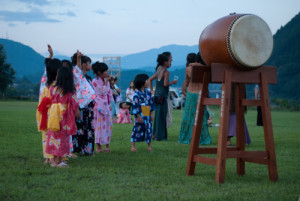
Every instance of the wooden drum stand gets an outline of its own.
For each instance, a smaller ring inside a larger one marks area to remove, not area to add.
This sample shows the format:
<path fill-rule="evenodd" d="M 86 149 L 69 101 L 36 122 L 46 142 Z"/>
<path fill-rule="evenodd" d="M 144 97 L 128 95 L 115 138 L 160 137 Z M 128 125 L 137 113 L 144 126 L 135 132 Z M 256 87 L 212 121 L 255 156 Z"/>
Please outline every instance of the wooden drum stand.
<path fill-rule="evenodd" d="M 278 177 L 275 150 L 271 117 L 268 84 L 275 84 L 277 81 L 276 72 L 276 68 L 271 66 L 263 66 L 254 70 L 248 71 L 242 71 L 230 66 L 226 64 L 219 64 L 215 63 L 210 66 L 201 66 L 200 64 L 192 67 L 192 75 L 191 82 L 200 84 L 200 88 L 196 113 L 194 123 L 190 148 L 186 172 L 187 175 L 193 175 L 195 170 L 196 163 L 203 163 L 216 166 L 216 174 L 215 179 L 216 183 L 224 183 L 225 177 L 226 158 L 237 158 L 237 175 L 245 175 L 245 162 L 250 162 L 267 165 L 269 177 L 270 181 L 277 181 Z M 245 151 L 244 122 L 244 106 L 261 106 L 264 130 L 265 145 L 266 151 Z M 204 113 L 205 105 L 220 105 L 220 123 L 218 139 L 218 147 L 199 147 L 199 143 Z M 227 147 L 227 138 L 230 102 L 231 94 L 231 87 L 232 83 L 236 84 L 236 147 Z M 246 99 L 245 94 L 245 84 L 259 84 L 261 100 L 254 100 Z M 222 83 L 222 88 L 221 99 L 208 98 L 208 83 Z M 216 154 L 216 158 L 201 156 L 198 154 Z"/>

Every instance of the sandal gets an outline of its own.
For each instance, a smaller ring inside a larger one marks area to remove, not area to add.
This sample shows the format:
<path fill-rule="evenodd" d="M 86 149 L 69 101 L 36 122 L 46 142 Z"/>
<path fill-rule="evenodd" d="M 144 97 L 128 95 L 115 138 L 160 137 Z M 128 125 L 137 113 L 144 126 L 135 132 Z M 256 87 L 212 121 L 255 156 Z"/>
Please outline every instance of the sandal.
<path fill-rule="evenodd" d="M 136 152 L 138 150 L 135 148 L 131 148 L 132 153 L 133 152 Z"/>
<path fill-rule="evenodd" d="M 68 157 L 73 158 L 77 158 L 78 156 L 76 154 L 72 153 L 71 152 L 68 156 Z"/>
<path fill-rule="evenodd" d="M 106 149 L 102 151 L 105 153 L 108 153 L 112 151 L 110 149 Z"/>
<path fill-rule="evenodd" d="M 104 150 L 102 149 L 98 149 L 100 150 L 96 150 L 96 153 L 104 152 Z"/>
<path fill-rule="evenodd" d="M 57 167 L 61 167 L 61 168 L 65 167 L 69 167 L 67 163 L 63 162 L 60 163 L 55 166 Z"/>

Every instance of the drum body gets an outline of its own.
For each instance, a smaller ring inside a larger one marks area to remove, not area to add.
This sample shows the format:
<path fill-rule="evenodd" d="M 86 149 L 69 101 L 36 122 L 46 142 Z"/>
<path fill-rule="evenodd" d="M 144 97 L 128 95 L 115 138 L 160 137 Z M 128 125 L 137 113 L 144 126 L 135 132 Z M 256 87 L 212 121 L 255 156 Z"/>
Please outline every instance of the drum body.
<path fill-rule="evenodd" d="M 251 69 L 256 68 L 264 64 L 270 58 L 273 48 L 273 37 L 269 26 L 262 19 L 255 15 L 249 14 L 232 14 L 224 17 L 207 26 L 203 31 L 200 37 L 199 44 L 199 48 L 202 57 L 207 65 L 211 65 L 211 63 L 225 63 L 245 69 Z"/>

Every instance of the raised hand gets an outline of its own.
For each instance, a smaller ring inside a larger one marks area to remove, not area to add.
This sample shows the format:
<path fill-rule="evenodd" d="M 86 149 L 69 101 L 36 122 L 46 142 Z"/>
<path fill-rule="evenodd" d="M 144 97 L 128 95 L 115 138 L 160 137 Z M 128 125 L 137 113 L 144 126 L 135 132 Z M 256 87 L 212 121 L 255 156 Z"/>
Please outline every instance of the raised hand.
<path fill-rule="evenodd" d="M 48 45 L 49 58 L 52 59 L 53 57 L 53 51 L 51 45 L 48 44 L 47 47 Z"/>
<path fill-rule="evenodd" d="M 80 69 L 81 67 L 81 58 L 83 55 L 78 49 L 77 52 L 77 65 Z"/>

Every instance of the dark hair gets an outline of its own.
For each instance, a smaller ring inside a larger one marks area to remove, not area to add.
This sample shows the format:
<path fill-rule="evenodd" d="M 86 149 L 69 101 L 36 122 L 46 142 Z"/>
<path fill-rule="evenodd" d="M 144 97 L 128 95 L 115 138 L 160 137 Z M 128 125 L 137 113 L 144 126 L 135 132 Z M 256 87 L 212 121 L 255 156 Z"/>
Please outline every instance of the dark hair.
<path fill-rule="evenodd" d="M 187 55 L 186 62 L 187 60 L 186 66 L 187 68 L 190 63 L 195 63 L 196 61 L 196 57 L 198 56 L 194 53 L 190 53 Z"/>
<path fill-rule="evenodd" d="M 136 75 L 134 80 L 134 84 L 137 89 L 141 89 L 145 84 L 146 80 L 150 77 L 146 74 L 140 74 Z"/>
<path fill-rule="evenodd" d="M 135 81 L 130 81 L 130 84 L 133 82 L 133 88 L 131 89 L 135 90 L 136 86 L 135 88 L 134 82 Z M 129 84 L 129 88 L 131 88 L 131 86 Z"/>
<path fill-rule="evenodd" d="M 76 91 L 73 79 L 73 73 L 71 69 L 69 68 L 60 68 L 58 71 L 57 75 L 56 86 L 62 90 L 63 94 L 64 95 L 68 93 L 72 93 L 72 94 L 76 92 Z"/>
<path fill-rule="evenodd" d="M 119 79 L 116 77 L 115 76 L 114 81 L 117 81 Z"/>
<path fill-rule="evenodd" d="M 122 107 L 123 103 L 126 103 L 126 105 L 129 105 L 125 102 L 120 102 L 119 104 L 119 108 L 123 109 L 123 105 Z"/>
<path fill-rule="evenodd" d="M 162 53 L 162 54 L 167 56 L 168 57 L 172 56 L 171 55 L 171 53 L 167 51 L 165 52 Z"/>
<path fill-rule="evenodd" d="M 77 53 L 76 54 L 75 52 L 71 58 L 72 65 L 75 66 L 77 65 Z"/>
<path fill-rule="evenodd" d="M 202 63 L 200 64 L 206 65 L 206 64 L 202 57 L 201 56 L 200 52 L 197 53 L 197 57 L 196 62 L 198 63 Z"/>
<path fill-rule="evenodd" d="M 88 63 L 88 62 L 91 63 L 91 61 L 90 57 L 86 56 L 82 56 L 81 59 L 81 64 Z"/>
<path fill-rule="evenodd" d="M 52 59 L 46 59 L 45 62 L 47 62 L 46 65 L 47 79 L 46 86 L 51 86 L 51 85 L 55 80 L 57 75 L 58 69 L 62 67 L 62 63 L 59 59 L 55 59 L 56 58 Z"/>
<path fill-rule="evenodd" d="M 165 62 L 168 62 L 169 58 L 169 56 L 167 56 L 164 54 L 159 54 L 156 61 L 157 61 L 156 71 L 158 67 L 164 65 Z"/>
<path fill-rule="evenodd" d="M 66 67 L 71 69 L 72 71 L 73 69 L 72 63 L 68 60 L 62 60 L 62 67 Z"/>
<path fill-rule="evenodd" d="M 110 87 L 111 89 L 115 89 L 114 84 L 111 83 L 114 81 L 114 77 L 111 77 L 110 81 L 109 79 Z"/>
<path fill-rule="evenodd" d="M 98 77 L 98 72 L 100 71 L 102 73 L 108 70 L 108 68 L 107 64 L 106 64 L 102 62 L 97 62 L 99 61 L 95 62 L 92 66 L 92 67 L 94 74 L 96 74 Z"/>

